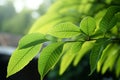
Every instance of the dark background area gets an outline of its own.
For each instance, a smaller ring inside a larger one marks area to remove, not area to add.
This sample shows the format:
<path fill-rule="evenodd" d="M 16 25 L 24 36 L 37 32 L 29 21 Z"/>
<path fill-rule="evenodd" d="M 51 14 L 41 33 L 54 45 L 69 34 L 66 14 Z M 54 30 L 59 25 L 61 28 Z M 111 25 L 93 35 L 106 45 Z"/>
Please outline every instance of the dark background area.
<path fill-rule="evenodd" d="M 87 59 L 88 55 L 86 55 L 82 60 L 77 67 L 73 67 L 72 64 L 62 76 L 59 76 L 59 64 L 56 65 L 55 69 L 51 70 L 46 76 L 44 79 L 45 80 L 120 80 L 119 78 L 116 78 L 113 72 L 109 73 L 111 72 L 106 72 L 106 74 L 102 75 L 99 73 L 95 72 L 90 76 L 88 75 L 90 71 L 88 61 Z M 40 80 L 40 78 L 37 68 L 37 58 L 35 58 L 23 69 L 19 72 L 13 75 L 8 78 L 6 78 L 8 61 L 10 57 L 10 56 L 2 54 L 0 54 L 0 80 Z"/>

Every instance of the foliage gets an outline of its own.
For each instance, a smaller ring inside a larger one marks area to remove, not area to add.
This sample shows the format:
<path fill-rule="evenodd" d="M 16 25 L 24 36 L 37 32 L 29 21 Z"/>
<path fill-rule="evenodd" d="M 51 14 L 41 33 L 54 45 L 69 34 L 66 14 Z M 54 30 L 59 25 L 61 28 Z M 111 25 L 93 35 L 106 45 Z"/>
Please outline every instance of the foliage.
<path fill-rule="evenodd" d="M 7 77 L 8 77 L 14 74 L 20 70 L 27 65 L 30 61 L 38 52 L 44 42 L 49 42 L 49 44 L 42 49 L 40 53 L 40 56 L 38 62 L 38 69 L 41 76 L 41 80 L 43 80 L 44 76 L 48 73 L 49 70 L 53 69 L 55 65 L 59 60 L 61 57 L 60 71 L 60 75 L 62 75 L 73 61 L 73 66 L 76 66 L 83 56 L 89 52 L 90 52 L 90 70 L 91 68 L 90 76 L 97 68 L 97 71 L 102 73 L 103 74 L 108 70 L 115 70 L 116 76 L 119 77 L 120 75 L 120 57 L 119 53 L 120 49 L 120 24 L 120 5 L 119 7 L 120 1 L 116 0 L 85 0 L 72 0 L 74 1 L 66 0 L 57 0 L 49 9 L 47 13 L 39 19 L 35 23 L 30 30 L 28 35 L 27 35 L 20 40 L 18 47 L 13 54 L 10 59 L 8 66 L 8 71 Z"/>

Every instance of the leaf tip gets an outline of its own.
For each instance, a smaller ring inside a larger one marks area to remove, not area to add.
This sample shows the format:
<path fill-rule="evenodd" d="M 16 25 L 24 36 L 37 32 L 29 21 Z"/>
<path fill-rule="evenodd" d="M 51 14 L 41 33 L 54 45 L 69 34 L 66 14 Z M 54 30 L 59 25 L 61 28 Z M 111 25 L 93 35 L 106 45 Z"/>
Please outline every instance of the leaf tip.
<path fill-rule="evenodd" d="M 93 71 L 92 71 L 87 75 L 90 76 L 93 74 Z"/>
<path fill-rule="evenodd" d="M 62 75 L 64 72 L 60 70 L 59 75 Z"/>
<path fill-rule="evenodd" d="M 10 77 L 8 76 L 10 75 L 6 75 L 6 78 Z"/>
<path fill-rule="evenodd" d="M 10 77 L 12 74 L 7 73 L 6 78 Z"/>

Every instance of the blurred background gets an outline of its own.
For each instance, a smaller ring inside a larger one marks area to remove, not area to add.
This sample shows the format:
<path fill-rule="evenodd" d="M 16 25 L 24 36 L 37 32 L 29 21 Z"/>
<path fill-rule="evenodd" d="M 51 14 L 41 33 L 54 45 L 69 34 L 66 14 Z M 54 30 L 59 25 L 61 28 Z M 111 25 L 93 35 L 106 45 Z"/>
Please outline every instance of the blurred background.
<path fill-rule="evenodd" d="M 0 80 L 39 80 L 40 78 L 39 74 L 37 70 L 37 58 L 33 59 L 24 69 L 12 76 L 6 79 L 7 70 L 7 66 L 10 56 L 17 46 L 19 39 L 27 33 L 29 29 L 36 20 L 45 13 L 51 4 L 55 2 L 55 0 L 0 0 Z M 59 64 L 56 65 L 55 69 L 51 71 L 46 75 L 45 80 L 117 80 L 117 77 L 116 79 L 113 71 L 113 73 L 108 72 L 107 71 L 105 75 L 102 75 L 96 72 L 94 72 L 92 76 L 88 76 L 89 72 L 90 72 L 89 65 L 89 60 L 88 58 L 89 54 L 84 57 L 77 67 L 74 67 L 71 65 L 64 74 L 65 75 L 60 76 L 58 75 L 59 69 Z"/>

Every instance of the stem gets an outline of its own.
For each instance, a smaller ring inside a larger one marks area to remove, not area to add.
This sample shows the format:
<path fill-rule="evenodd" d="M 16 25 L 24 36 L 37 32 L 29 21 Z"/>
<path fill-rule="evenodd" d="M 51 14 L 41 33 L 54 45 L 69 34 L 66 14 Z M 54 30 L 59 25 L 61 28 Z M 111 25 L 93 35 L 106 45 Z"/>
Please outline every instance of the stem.
<path fill-rule="evenodd" d="M 65 43 L 77 42 L 81 42 L 90 41 L 95 41 L 99 39 L 90 38 L 89 40 L 80 40 L 76 41 L 78 40 L 74 41 L 65 41 Z M 105 39 L 110 39 L 114 42 L 120 42 L 120 38 L 107 38 Z M 104 36 L 104 38 L 105 38 L 105 37 Z"/>
<path fill-rule="evenodd" d="M 66 43 L 73 42 L 86 42 L 84 41 L 65 41 Z"/>

